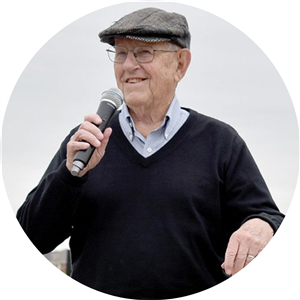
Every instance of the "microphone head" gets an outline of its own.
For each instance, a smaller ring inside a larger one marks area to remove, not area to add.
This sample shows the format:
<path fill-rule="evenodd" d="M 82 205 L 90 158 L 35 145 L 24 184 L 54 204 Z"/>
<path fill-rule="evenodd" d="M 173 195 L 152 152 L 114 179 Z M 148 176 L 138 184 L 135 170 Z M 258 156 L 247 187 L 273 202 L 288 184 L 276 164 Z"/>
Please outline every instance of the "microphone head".
<path fill-rule="evenodd" d="M 112 101 L 115 105 L 117 110 L 123 103 L 123 94 L 121 90 L 117 88 L 110 88 L 110 89 L 103 92 L 101 97 L 101 101 L 103 100 L 107 100 Z"/>

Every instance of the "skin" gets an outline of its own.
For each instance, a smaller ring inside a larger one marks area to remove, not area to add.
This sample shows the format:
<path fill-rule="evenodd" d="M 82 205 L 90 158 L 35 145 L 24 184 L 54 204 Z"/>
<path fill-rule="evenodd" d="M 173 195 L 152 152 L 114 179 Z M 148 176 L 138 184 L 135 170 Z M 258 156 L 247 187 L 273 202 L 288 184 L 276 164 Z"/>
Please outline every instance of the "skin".
<path fill-rule="evenodd" d="M 225 271 L 227 275 L 234 275 L 241 270 L 254 259 L 247 256 L 251 255 L 255 257 L 261 252 L 271 239 L 274 233 L 270 225 L 266 222 L 258 218 L 254 218 L 244 223 L 237 231 L 233 233 L 229 241 L 225 255 L 225 261 L 221 266 Z"/>
<path fill-rule="evenodd" d="M 191 60 L 191 52 L 187 49 L 182 49 L 174 45 L 172 49 L 179 50 L 176 52 L 156 52 L 154 59 L 151 63 L 141 64 L 137 62 L 131 50 L 123 64 L 114 64 L 115 75 L 118 88 L 123 92 L 124 98 L 135 124 L 137 130 L 145 137 L 153 130 L 161 125 L 168 108 L 174 97 L 176 88 L 179 83 L 185 75 Z M 254 259 L 247 256 L 252 254 L 255 258 L 269 242 L 273 235 L 273 231 L 270 225 L 266 222 L 258 218 L 254 218 L 244 223 L 237 231 L 233 233 L 229 241 L 225 255 L 225 260 L 221 266 L 225 271 L 227 275 L 234 275 L 250 263 Z M 86 167 L 80 172 L 79 177 L 83 176 L 100 162 L 104 155 L 107 144 L 112 133 L 112 129 L 107 127 L 103 133 L 93 124 L 99 125 L 102 120 L 97 114 L 88 114 L 85 118 L 79 129 L 71 138 L 67 146 L 67 158 L 66 167 L 71 171 L 74 157 L 78 150 L 83 150 L 89 147 L 89 143 L 95 147 L 96 149 L 91 159 Z M 121 46 L 131 49 L 138 46 L 150 45 L 155 49 L 168 49 L 169 44 L 163 43 L 146 44 L 135 40 L 119 38 L 115 40 L 116 46 Z"/>
<path fill-rule="evenodd" d="M 129 52 L 126 61 L 122 64 L 114 64 L 115 75 L 118 87 L 123 92 L 125 101 L 129 109 L 131 115 L 139 132 L 146 137 L 150 132 L 158 127 L 162 123 L 169 106 L 174 98 L 176 86 L 185 75 L 191 59 L 191 52 L 187 49 L 183 49 L 175 46 L 172 48 L 179 52 L 156 52 L 154 59 L 151 63 L 139 64 L 136 60 L 132 52 Z M 139 46 L 151 45 L 155 49 L 167 49 L 169 45 L 165 43 L 147 44 L 126 39 L 116 39 L 116 45 L 125 47 L 129 49 Z M 135 82 L 136 78 L 141 81 Z"/>

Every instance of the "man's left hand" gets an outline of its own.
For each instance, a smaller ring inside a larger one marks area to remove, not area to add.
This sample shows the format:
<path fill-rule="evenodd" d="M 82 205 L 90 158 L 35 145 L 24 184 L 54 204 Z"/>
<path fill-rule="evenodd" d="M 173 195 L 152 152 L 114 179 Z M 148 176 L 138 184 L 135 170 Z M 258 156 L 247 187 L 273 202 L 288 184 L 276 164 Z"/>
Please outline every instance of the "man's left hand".
<path fill-rule="evenodd" d="M 224 269 L 227 275 L 234 275 L 242 269 L 252 261 L 263 249 L 268 243 L 271 239 L 274 233 L 273 230 L 269 224 L 261 219 L 255 218 L 244 223 L 238 230 L 234 232 L 230 238 L 225 255 L 225 260 L 221 267 Z"/>

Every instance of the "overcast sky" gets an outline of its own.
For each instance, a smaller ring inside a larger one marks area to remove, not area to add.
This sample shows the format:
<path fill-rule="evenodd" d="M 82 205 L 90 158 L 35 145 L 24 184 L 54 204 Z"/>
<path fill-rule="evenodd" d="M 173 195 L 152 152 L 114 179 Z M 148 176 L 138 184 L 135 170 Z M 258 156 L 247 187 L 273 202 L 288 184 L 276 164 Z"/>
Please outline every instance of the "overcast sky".
<path fill-rule="evenodd" d="M 36 53 L 22 73 L 11 95 L 4 118 L 2 136 L 2 160 L 3 178 L 9 200 L 15 213 L 18 208 L 24 201 L 29 191 L 35 187 L 61 142 L 71 129 L 81 122 L 85 114 L 96 111 L 101 94 L 106 89 L 116 86 L 113 73 L 113 64 L 108 60 L 105 50 L 107 46 L 99 42 L 98 33 L 109 26 L 125 14 L 143 7 L 153 6 L 184 14 L 188 20 L 192 37 L 192 63 L 186 76 L 179 86 L 177 93 L 181 105 L 221 120 L 233 126 L 245 140 L 261 171 L 279 208 L 286 214 L 294 193 L 298 172 L 298 128 L 294 107 L 284 82 L 273 64 L 260 48 L 240 30 L 218 17 L 200 9 L 176 3 L 141 3 L 126 3 L 92 12 L 76 20 L 53 36 L 41 49 L 36 49 Z M 14 146 L 17 136 L 18 146 Z"/>
<path fill-rule="evenodd" d="M 202 10 L 179 4 L 155 3 L 156 7 L 184 14 L 188 20 L 192 37 L 192 62 L 185 79 L 180 83 L 177 93 L 181 105 L 216 118 L 232 125 L 246 141 L 280 209 L 286 213 L 294 191 L 298 169 L 298 131 L 296 117 L 292 102 L 283 81 L 271 62 L 258 46 L 234 26 L 215 16 Z M 127 3 L 95 11 L 75 21 L 52 37 L 35 55 L 24 70 L 14 89 L 7 108 L 3 126 L 3 173 L 9 199 L 15 212 L 23 202 L 27 194 L 37 183 L 63 139 L 71 129 L 81 122 L 85 114 L 96 111 L 101 94 L 104 90 L 116 86 L 112 65 L 105 52 L 107 45 L 99 42 L 98 33 L 109 26 L 125 14 L 137 9 L 155 4 L 143 3 Z M 20 156 L 20 149 L 13 144 L 17 132 L 20 145 L 25 145 Z"/>

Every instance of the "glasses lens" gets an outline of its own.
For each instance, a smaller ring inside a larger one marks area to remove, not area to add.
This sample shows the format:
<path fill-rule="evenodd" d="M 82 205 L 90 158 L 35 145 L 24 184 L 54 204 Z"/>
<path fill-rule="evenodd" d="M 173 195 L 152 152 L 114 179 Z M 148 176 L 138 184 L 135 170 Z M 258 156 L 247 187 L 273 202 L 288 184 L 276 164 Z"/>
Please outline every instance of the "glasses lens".
<path fill-rule="evenodd" d="M 120 47 L 110 47 L 110 48 L 106 50 L 109 58 L 112 62 L 119 63 L 123 63 L 126 59 L 128 52 L 126 48 Z"/>
<path fill-rule="evenodd" d="M 154 50 L 150 47 L 137 47 L 132 50 L 132 51 L 135 58 L 139 63 L 147 63 L 152 61 L 154 57 Z M 108 54 L 109 59 L 113 62 L 118 63 L 124 63 L 128 55 L 128 49 L 124 47 L 114 46 L 116 47 L 110 47 L 110 48 L 106 50 Z"/>
<path fill-rule="evenodd" d="M 154 52 L 152 48 L 150 47 L 136 47 L 134 51 L 136 59 L 138 62 L 143 63 L 151 62 L 152 61 L 154 56 L 153 57 Z"/>
<path fill-rule="evenodd" d="M 128 52 L 128 50 L 126 48 L 122 47 L 115 47 L 114 50 L 115 51 L 114 56 L 114 62 L 118 63 L 122 63 L 126 60 Z"/>

